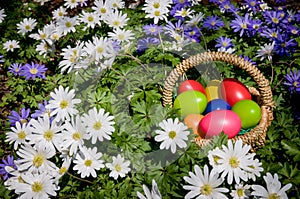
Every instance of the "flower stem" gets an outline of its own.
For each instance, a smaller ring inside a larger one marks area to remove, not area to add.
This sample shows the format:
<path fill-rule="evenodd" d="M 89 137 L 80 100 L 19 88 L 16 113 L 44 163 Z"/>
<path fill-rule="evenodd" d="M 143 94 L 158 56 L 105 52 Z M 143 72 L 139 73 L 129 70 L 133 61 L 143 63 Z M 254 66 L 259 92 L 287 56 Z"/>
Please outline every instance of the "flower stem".
<path fill-rule="evenodd" d="M 72 177 L 81 181 L 86 182 L 90 184 L 92 184 L 94 183 L 88 180 L 83 179 L 73 175 L 71 174 L 72 173 L 66 172 L 68 175 Z"/>

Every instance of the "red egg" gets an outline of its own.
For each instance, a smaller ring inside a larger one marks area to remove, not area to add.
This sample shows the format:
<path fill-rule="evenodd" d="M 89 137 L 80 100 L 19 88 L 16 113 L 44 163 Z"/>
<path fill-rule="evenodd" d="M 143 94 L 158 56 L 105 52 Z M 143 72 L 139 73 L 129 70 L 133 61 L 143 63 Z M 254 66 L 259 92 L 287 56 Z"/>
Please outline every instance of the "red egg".
<path fill-rule="evenodd" d="M 198 82 L 194 80 L 186 80 L 182 82 L 179 86 L 179 91 L 178 89 L 179 94 L 185 91 L 191 90 L 195 90 L 200 92 L 206 95 L 205 88 Z"/>
<path fill-rule="evenodd" d="M 252 98 L 250 93 L 246 86 L 238 80 L 233 78 L 225 78 L 221 83 L 220 87 L 222 88 L 220 90 L 222 99 L 226 100 L 227 103 L 231 106 L 232 106 L 237 102 L 241 100 L 245 100 L 246 99 L 251 100 Z"/>
<path fill-rule="evenodd" d="M 223 132 L 228 135 L 228 138 L 232 138 L 238 134 L 241 129 L 241 120 L 238 115 L 234 112 L 230 110 L 215 110 L 205 115 L 201 120 L 198 126 L 198 131 L 199 135 L 203 138 L 211 138 L 216 135 L 218 135 L 222 132 Z"/>

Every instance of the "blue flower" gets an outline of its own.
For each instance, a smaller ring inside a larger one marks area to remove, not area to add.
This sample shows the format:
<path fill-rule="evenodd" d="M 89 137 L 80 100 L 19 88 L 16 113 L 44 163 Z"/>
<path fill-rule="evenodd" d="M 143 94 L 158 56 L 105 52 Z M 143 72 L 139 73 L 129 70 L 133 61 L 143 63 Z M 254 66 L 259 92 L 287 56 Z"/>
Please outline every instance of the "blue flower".
<path fill-rule="evenodd" d="M 19 115 L 19 113 L 13 110 L 12 111 L 10 115 L 8 117 L 9 120 L 11 124 L 9 125 L 14 126 L 15 126 L 15 123 L 18 122 L 22 123 L 26 123 L 28 122 L 29 112 L 30 114 L 30 109 L 28 108 L 29 109 L 22 108 L 21 111 L 21 115 Z"/>
<path fill-rule="evenodd" d="M 198 43 L 200 42 L 200 39 L 199 38 L 201 35 L 198 28 L 196 27 L 189 27 L 191 28 L 187 28 L 184 32 L 184 35 L 191 40 Z"/>
<path fill-rule="evenodd" d="M 0 175 L 4 176 L 3 177 L 4 182 L 5 181 L 10 177 L 11 177 L 10 175 L 5 168 L 6 167 L 11 167 L 15 169 L 16 171 L 17 167 L 14 163 L 14 157 L 12 155 L 8 155 L 7 158 L 8 159 L 2 159 L 2 163 L 0 163 Z"/>
<path fill-rule="evenodd" d="M 244 16 L 246 17 L 240 17 L 238 14 L 236 17 L 231 23 L 230 25 L 234 30 L 234 32 L 239 32 L 240 30 L 240 36 L 241 38 L 244 33 L 244 31 L 249 30 L 250 21 L 249 20 L 249 15 L 248 13 Z"/>
<path fill-rule="evenodd" d="M 147 38 L 139 39 L 137 45 L 137 51 L 139 54 L 142 53 L 151 46 L 159 45 L 160 44 L 160 40 L 158 38 L 148 37 Z"/>
<path fill-rule="evenodd" d="M 279 33 L 278 29 L 274 28 L 265 28 L 260 34 L 260 36 L 265 37 L 271 40 L 272 41 L 273 41 L 278 37 Z"/>
<path fill-rule="evenodd" d="M 249 23 L 250 23 L 249 26 L 249 33 L 252 37 L 253 36 L 257 33 L 261 33 L 262 31 L 262 27 L 261 27 L 263 23 L 261 20 L 257 19 L 255 20 L 250 20 Z"/>
<path fill-rule="evenodd" d="M 174 32 L 179 33 L 183 33 L 185 28 L 184 25 L 181 20 L 178 20 L 174 25 L 172 22 L 168 21 L 165 27 L 162 28 L 168 33 L 176 31 Z"/>
<path fill-rule="evenodd" d="M 229 13 L 235 13 L 237 12 L 237 8 L 229 1 L 225 1 L 219 5 L 219 7 L 222 12 Z"/>
<path fill-rule="evenodd" d="M 143 28 L 144 32 L 149 35 L 155 35 L 155 36 L 159 34 L 157 33 L 160 33 L 162 29 L 162 26 L 160 26 L 155 24 L 152 24 L 148 25 L 144 25 Z"/>
<path fill-rule="evenodd" d="M 300 29 L 298 27 L 291 25 L 287 25 L 289 26 L 286 26 L 287 33 L 291 36 L 299 36 L 300 34 Z"/>
<path fill-rule="evenodd" d="M 285 80 L 284 85 L 288 86 L 288 90 L 292 93 L 296 92 L 297 93 L 299 94 L 300 92 L 300 70 L 296 71 L 295 69 L 294 71 L 290 71 L 290 72 L 289 76 L 288 73 L 285 78 L 286 82 Z"/>
<path fill-rule="evenodd" d="M 277 11 L 268 11 L 264 12 L 264 17 L 267 24 L 273 27 L 278 27 L 282 21 L 282 19 L 281 12 Z"/>
<path fill-rule="evenodd" d="M 249 62 L 254 65 L 257 66 L 256 62 L 255 62 L 247 56 L 242 55 L 238 56 L 244 59 L 244 60 Z"/>
<path fill-rule="evenodd" d="M 203 25 L 203 27 L 208 29 L 211 30 L 217 30 L 224 26 L 224 23 L 222 19 L 221 19 L 217 16 L 209 16 L 204 20 Z"/>
<path fill-rule="evenodd" d="M 259 11 L 260 9 L 260 4 L 262 4 L 261 1 L 255 0 L 245 0 L 243 4 L 244 5 L 249 6 L 247 7 L 255 13 Z"/>
<path fill-rule="evenodd" d="M 276 53 L 277 54 L 281 56 L 285 56 L 285 55 L 289 57 L 291 52 L 294 52 L 298 44 L 294 39 L 290 38 L 289 38 L 287 34 L 279 34 L 277 38 L 275 40 L 275 44 L 274 49 Z"/>
<path fill-rule="evenodd" d="M 45 74 L 45 73 L 47 70 L 47 68 L 43 65 L 36 64 L 32 62 L 31 64 L 26 63 L 23 67 L 23 72 L 20 74 L 25 77 L 26 77 L 26 80 L 38 78 L 46 79 Z"/>
<path fill-rule="evenodd" d="M 46 109 L 46 105 L 48 104 L 47 100 L 43 100 L 45 101 L 43 103 L 39 103 L 38 105 L 39 109 L 38 110 L 34 110 L 36 111 L 32 114 L 31 113 L 31 118 L 36 118 L 46 113 L 49 113 L 49 118 L 50 116 L 50 112 L 52 112 L 48 109 Z"/>
<path fill-rule="evenodd" d="M 0 56 L 0 63 L 3 63 L 5 61 L 1 59 L 5 56 L 1 55 Z"/>
<path fill-rule="evenodd" d="M 217 38 L 216 41 L 217 43 L 215 47 L 217 48 L 221 48 L 221 47 L 225 48 L 226 51 L 227 49 L 233 47 L 233 44 L 231 43 L 232 41 L 230 38 L 221 36 L 222 37 Z"/>
<path fill-rule="evenodd" d="M 10 64 L 12 65 L 8 68 L 10 73 L 12 73 L 16 76 L 20 75 L 22 73 L 23 69 L 23 65 L 22 64 L 14 63 L 12 64 Z"/>

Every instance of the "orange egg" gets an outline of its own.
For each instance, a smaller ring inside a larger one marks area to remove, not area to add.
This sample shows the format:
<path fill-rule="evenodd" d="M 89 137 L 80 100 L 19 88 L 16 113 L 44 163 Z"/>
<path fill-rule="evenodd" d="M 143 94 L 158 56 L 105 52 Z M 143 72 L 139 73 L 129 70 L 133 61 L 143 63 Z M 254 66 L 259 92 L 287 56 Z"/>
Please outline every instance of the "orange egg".
<path fill-rule="evenodd" d="M 201 120 L 204 116 L 200 114 L 191 114 L 187 115 L 184 119 L 184 122 L 187 127 L 191 128 L 196 135 L 200 135 L 198 133 L 198 125 Z"/>

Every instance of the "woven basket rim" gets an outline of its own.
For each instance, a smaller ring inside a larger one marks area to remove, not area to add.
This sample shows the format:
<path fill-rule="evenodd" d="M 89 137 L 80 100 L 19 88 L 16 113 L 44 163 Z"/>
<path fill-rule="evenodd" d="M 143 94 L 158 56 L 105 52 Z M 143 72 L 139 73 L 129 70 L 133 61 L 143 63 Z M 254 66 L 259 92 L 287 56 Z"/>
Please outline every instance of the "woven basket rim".
<path fill-rule="evenodd" d="M 205 62 L 220 61 L 228 63 L 245 71 L 251 76 L 258 86 L 257 89 L 253 87 L 247 87 L 252 95 L 256 95 L 260 98 L 261 102 L 260 106 L 262 111 L 262 118 L 257 126 L 252 129 L 248 132 L 243 135 L 235 136 L 232 140 L 242 139 L 244 143 L 249 144 L 252 148 L 252 150 L 256 150 L 259 147 L 263 146 L 265 142 L 267 130 L 271 123 L 273 119 L 273 110 L 275 107 L 272 93 L 271 88 L 268 81 L 256 66 L 249 62 L 243 58 L 236 55 L 224 52 L 204 52 L 192 56 L 184 60 L 180 63 L 170 72 L 165 81 L 164 84 L 162 102 L 163 100 L 163 106 L 167 105 L 172 106 L 173 104 L 173 89 L 179 77 L 183 75 L 187 70 Z M 201 147 L 207 145 L 211 139 L 200 139 L 199 137 L 194 141 Z"/>

